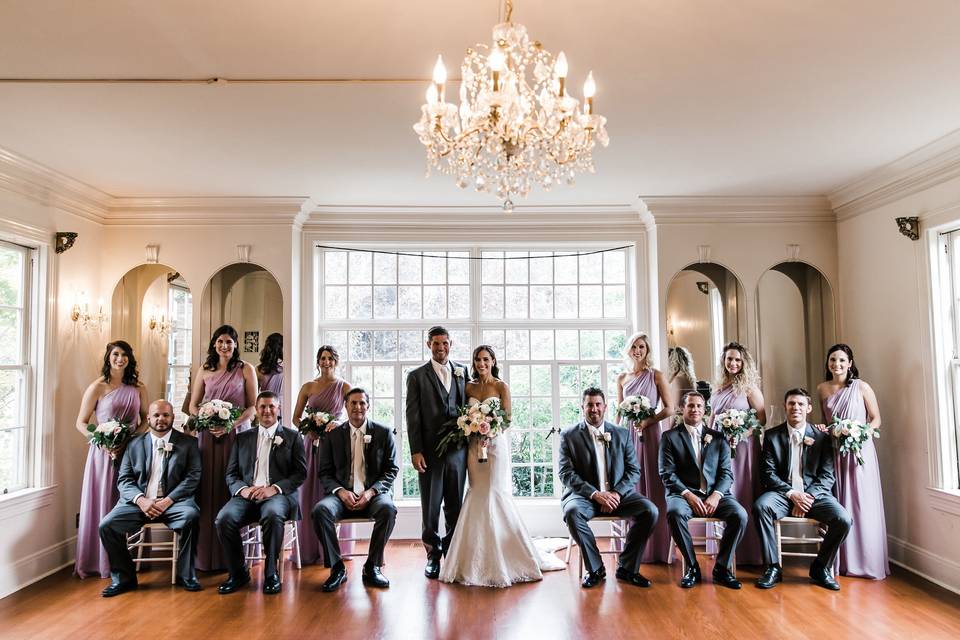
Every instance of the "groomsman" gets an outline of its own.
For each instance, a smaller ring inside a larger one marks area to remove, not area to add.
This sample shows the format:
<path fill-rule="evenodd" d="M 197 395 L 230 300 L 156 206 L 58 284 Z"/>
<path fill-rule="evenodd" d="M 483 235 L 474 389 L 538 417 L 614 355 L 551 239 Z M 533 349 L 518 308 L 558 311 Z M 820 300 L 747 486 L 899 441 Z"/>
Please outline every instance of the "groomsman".
<path fill-rule="evenodd" d="M 635 586 L 650 587 L 650 581 L 638 572 L 642 552 L 658 518 L 658 510 L 652 502 L 637 492 L 635 487 L 641 475 L 634 446 L 628 430 L 603 420 L 607 407 L 603 390 L 593 387 L 584 390 L 581 398 L 584 421 L 561 432 L 559 459 L 559 476 L 565 487 L 561 504 L 565 522 L 580 551 L 587 573 L 582 583 L 583 588 L 594 587 L 606 578 L 606 572 L 594 535 L 587 522 L 594 517 L 610 515 L 634 520 L 626 536 L 626 545 L 619 556 L 616 579 Z"/>
<path fill-rule="evenodd" d="M 692 390 L 683 396 L 682 423 L 662 435 L 659 450 L 659 474 L 666 489 L 667 516 L 672 536 L 683 556 L 687 567 L 679 585 L 684 588 L 691 588 L 702 579 L 688 525 L 691 517 L 710 517 L 724 520 L 725 526 L 713 571 L 713 583 L 733 589 L 741 589 L 741 584 L 733 574 L 733 558 L 736 547 L 742 538 L 747 520 L 747 512 L 731 495 L 733 476 L 729 447 L 722 434 L 706 427 L 702 421 L 705 409 L 705 400 L 702 394 Z"/>
<path fill-rule="evenodd" d="M 786 422 L 765 432 L 760 468 L 760 481 L 765 492 L 755 501 L 753 512 L 761 540 L 765 571 L 756 583 L 757 588 L 768 589 L 782 581 L 782 570 L 777 553 L 774 521 L 788 516 L 812 518 L 826 525 L 827 530 L 819 552 L 809 569 L 809 575 L 812 583 L 830 590 L 840 589 L 830 570 L 840 546 L 848 534 L 852 522 L 851 517 L 832 495 L 831 491 L 834 484 L 834 451 L 830 435 L 819 431 L 805 421 L 812 409 L 810 395 L 804 388 L 794 388 L 785 393 Z"/>
<path fill-rule="evenodd" d="M 348 422 L 327 434 L 326 443 L 321 448 L 318 472 L 327 495 L 316 504 L 312 511 L 314 528 L 318 532 L 325 556 L 331 560 L 331 574 L 322 586 L 324 592 L 334 592 L 348 579 L 337 539 L 336 522 L 344 518 L 365 517 L 374 520 L 367 559 L 362 571 L 362 580 L 365 585 L 388 589 L 390 582 L 382 573 L 384 549 L 394 527 L 397 511 L 391 496 L 392 486 L 398 472 L 397 453 L 392 429 L 368 419 L 369 396 L 363 388 L 353 388 L 346 396 Z"/>
<path fill-rule="evenodd" d="M 166 400 L 158 400 L 149 405 L 147 419 L 150 431 L 131 440 L 125 450 L 118 475 L 119 502 L 102 520 L 99 527 L 100 538 L 109 558 L 112 583 L 102 591 L 103 597 L 111 597 L 138 588 L 135 566 L 128 549 L 126 536 L 150 522 L 160 522 L 179 534 L 179 552 L 177 560 L 177 584 L 189 592 L 202 590 L 194 570 L 194 555 L 199 511 L 194 498 L 201 477 L 201 462 L 197 440 L 172 429 L 174 419 L 172 406 Z"/>
<path fill-rule="evenodd" d="M 231 451 L 226 473 L 226 483 L 233 497 L 222 508 L 216 518 L 216 529 L 227 559 L 230 577 L 218 587 L 221 594 L 233 593 L 250 582 L 240 535 L 241 528 L 253 522 L 259 522 L 265 559 L 263 593 L 278 594 L 282 588 L 276 568 L 283 545 L 285 521 L 300 519 L 298 489 L 305 479 L 306 469 L 303 439 L 297 430 L 286 428 L 278 423 L 280 399 L 273 391 L 263 391 L 256 399 L 257 428 L 238 434 Z"/>

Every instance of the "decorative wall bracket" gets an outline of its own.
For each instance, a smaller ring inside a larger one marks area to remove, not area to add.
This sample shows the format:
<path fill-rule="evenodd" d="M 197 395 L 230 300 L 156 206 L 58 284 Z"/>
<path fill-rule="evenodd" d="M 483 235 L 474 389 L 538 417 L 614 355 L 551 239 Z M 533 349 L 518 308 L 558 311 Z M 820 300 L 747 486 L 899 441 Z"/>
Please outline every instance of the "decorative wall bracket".
<path fill-rule="evenodd" d="M 799 261 L 800 251 L 800 244 L 787 244 L 786 247 L 786 256 L 788 261 L 794 262 Z"/>
<path fill-rule="evenodd" d="M 73 246 L 79 233 L 73 232 L 56 232 L 55 237 L 55 254 L 62 254 Z"/>
<path fill-rule="evenodd" d="M 700 263 L 707 263 L 711 262 L 711 245 L 698 245 L 698 258 Z"/>
<path fill-rule="evenodd" d="M 696 281 L 696 285 L 699 291 L 703 294 L 708 295 L 709 293 L 709 283 L 705 281 Z"/>
<path fill-rule="evenodd" d="M 241 262 L 246 263 L 250 262 L 250 255 L 251 245 L 237 245 L 238 260 Z"/>
<path fill-rule="evenodd" d="M 152 264 L 158 264 L 160 246 L 156 244 L 149 244 L 145 246 L 145 258 L 147 263 Z"/>
<path fill-rule="evenodd" d="M 914 241 L 919 240 L 919 217 L 897 217 L 896 221 L 900 233 L 905 236 Z"/>

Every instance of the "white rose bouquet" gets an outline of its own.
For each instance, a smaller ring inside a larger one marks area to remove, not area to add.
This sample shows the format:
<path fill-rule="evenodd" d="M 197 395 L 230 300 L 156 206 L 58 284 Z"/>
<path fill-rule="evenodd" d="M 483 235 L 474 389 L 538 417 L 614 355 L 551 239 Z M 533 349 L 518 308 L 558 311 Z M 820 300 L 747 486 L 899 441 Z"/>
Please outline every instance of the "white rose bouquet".
<path fill-rule="evenodd" d="M 880 438 L 880 431 L 868 423 L 865 424 L 854 420 L 834 418 L 830 425 L 830 432 L 837 441 L 839 454 L 844 455 L 854 454 L 858 465 L 864 464 L 861 452 L 863 445 L 872 438 Z"/>
<path fill-rule="evenodd" d="M 736 458 L 736 449 L 740 442 L 747 439 L 753 435 L 758 435 L 762 434 L 762 428 L 755 409 L 746 410 L 730 409 L 715 416 L 714 428 L 722 432 L 731 449 L 731 458 Z"/>
<path fill-rule="evenodd" d="M 101 424 L 88 424 L 87 429 L 91 443 L 101 449 L 106 448 L 109 452 L 111 459 L 116 460 L 118 455 L 112 450 L 125 444 L 131 437 L 133 430 L 129 424 L 116 417 L 109 421 Z"/>
<path fill-rule="evenodd" d="M 333 415 L 322 411 L 316 408 L 306 407 L 304 410 L 304 416 L 301 420 L 298 426 L 300 433 L 305 437 L 310 434 L 314 435 L 313 446 L 319 447 L 321 440 L 325 439 L 326 432 L 336 425 L 335 419 Z"/>
<path fill-rule="evenodd" d="M 624 398 L 617 408 L 617 415 L 633 424 L 633 426 L 639 430 L 638 424 L 648 418 L 656 415 L 655 409 L 652 405 L 650 399 L 643 395 L 631 395 Z"/>
<path fill-rule="evenodd" d="M 234 407 L 232 403 L 223 400 L 213 399 L 201 405 L 196 416 L 190 416 L 185 427 L 198 432 L 215 428 L 221 428 L 230 433 L 236 421 L 243 412 L 242 408 Z"/>
<path fill-rule="evenodd" d="M 437 448 L 442 456 L 450 447 L 458 448 L 464 445 L 471 438 L 478 440 L 480 448 L 478 455 L 478 462 L 485 463 L 488 459 L 488 443 L 510 426 L 510 417 L 503 408 L 499 398 L 492 398 L 461 408 L 456 424 L 440 441 Z"/>

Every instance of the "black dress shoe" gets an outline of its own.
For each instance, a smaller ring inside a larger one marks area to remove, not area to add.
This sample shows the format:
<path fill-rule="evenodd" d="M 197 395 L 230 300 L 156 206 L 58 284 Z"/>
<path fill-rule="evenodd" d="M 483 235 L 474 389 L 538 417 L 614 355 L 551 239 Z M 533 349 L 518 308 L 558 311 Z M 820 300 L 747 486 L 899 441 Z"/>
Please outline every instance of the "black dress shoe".
<path fill-rule="evenodd" d="M 616 579 L 638 587 L 647 588 L 651 586 L 650 580 L 637 572 L 632 572 L 624 568 L 620 568 L 618 567 L 615 574 Z"/>
<path fill-rule="evenodd" d="M 425 576 L 430 579 L 438 579 L 440 574 L 440 557 L 429 557 L 426 565 L 424 571 Z"/>
<path fill-rule="evenodd" d="M 741 589 L 742 585 L 740 581 L 725 567 L 718 567 L 713 570 L 712 576 L 714 584 L 733 589 Z"/>
<path fill-rule="evenodd" d="M 606 579 L 606 574 L 605 567 L 601 566 L 597 571 L 588 571 L 582 582 L 582 588 L 591 588 L 599 584 Z"/>
<path fill-rule="evenodd" d="M 331 569 L 330 575 L 320 588 L 324 592 L 332 592 L 338 589 L 341 585 L 347 581 L 347 573 L 343 561 L 336 563 Z"/>
<path fill-rule="evenodd" d="M 840 586 L 828 570 L 824 567 L 815 565 L 811 565 L 809 572 L 810 580 L 813 584 L 829 590 L 838 591 L 840 590 Z"/>
<path fill-rule="evenodd" d="M 202 586 L 196 578 L 189 578 L 185 579 L 181 578 L 177 578 L 176 585 L 181 587 L 187 591 L 194 592 L 202 590 Z"/>
<path fill-rule="evenodd" d="M 101 595 L 106 598 L 113 597 L 129 591 L 137 590 L 139 584 L 134 580 L 133 582 L 121 583 L 113 583 L 104 589 L 103 590 Z"/>
<path fill-rule="evenodd" d="M 390 584 L 389 580 L 382 574 L 380 567 L 364 565 L 362 572 L 362 582 L 366 585 L 379 588 L 389 588 Z"/>
<path fill-rule="evenodd" d="M 755 583 L 756 587 L 762 589 L 771 589 L 778 583 L 782 582 L 782 569 L 777 565 L 768 565 L 765 569 L 763 574 Z"/>
<path fill-rule="evenodd" d="M 279 576 L 276 574 L 264 577 L 263 588 L 262 586 L 263 593 L 273 595 L 281 592 L 281 582 Z"/>
<path fill-rule="evenodd" d="M 251 579 L 249 573 L 245 572 L 244 573 L 236 576 L 231 576 L 218 587 L 218 593 L 223 594 L 229 594 L 235 592 L 248 584 Z"/>
<path fill-rule="evenodd" d="M 688 567 L 678 584 L 683 588 L 691 588 L 702 581 L 702 577 L 700 568 L 698 564 L 695 564 Z"/>

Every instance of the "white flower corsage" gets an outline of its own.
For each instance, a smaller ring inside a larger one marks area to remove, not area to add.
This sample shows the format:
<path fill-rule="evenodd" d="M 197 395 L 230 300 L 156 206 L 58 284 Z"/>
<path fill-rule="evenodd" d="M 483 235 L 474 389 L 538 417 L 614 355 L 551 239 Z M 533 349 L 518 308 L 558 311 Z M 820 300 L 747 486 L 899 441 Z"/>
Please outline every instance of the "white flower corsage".
<path fill-rule="evenodd" d="M 275 435 L 273 439 L 273 442 L 274 446 L 282 446 L 284 442 L 282 436 L 280 435 Z"/>
<path fill-rule="evenodd" d="M 803 444 L 806 446 L 811 446 L 815 443 L 813 438 L 808 436 L 803 439 Z"/>
<path fill-rule="evenodd" d="M 372 441 L 372 435 L 368 434 L 364 434 L 363 438 L 363 442 L 364 446 L 368 446 Z"/>
<path fill-rule="evenodd" d="M 465 371 L 463 367 L 455 367 L 453 370 L 454 377 L 455 376 L 459 378 L 463 378 L 465 374 Z"/>
<path fill-rule="evenodd" d="M 173 447 L 172 443 L 168 442 L 164 442 L 166 443 L 163 443 L 163 449 L 164 453 L 168 454 L 172 452 L 173 451 Z"/>
<path fill-rule="evenodd" d="M 612 436 L 610 432 L 603 432 L 602 437 L 605 445 L 609 445 L 611 443 L 612 437 Z"/>
<path fill-rule="evenodd" d="M 711 434 L 705 434 L 703 437 L 703 441 L 704 445 L 708 445 L 712 442 L 713 438 Z"/>

